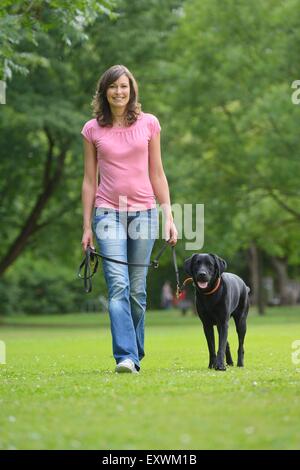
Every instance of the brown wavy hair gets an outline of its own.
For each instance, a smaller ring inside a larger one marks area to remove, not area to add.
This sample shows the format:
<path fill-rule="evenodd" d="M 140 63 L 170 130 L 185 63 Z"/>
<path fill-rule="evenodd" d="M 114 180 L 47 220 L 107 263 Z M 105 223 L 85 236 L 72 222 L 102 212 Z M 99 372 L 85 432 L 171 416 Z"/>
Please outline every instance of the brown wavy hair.
<path fill-rule="evenodd" d="M 95 94 L 92 101 L 93 112 L 99 125 L 103 127 L 113 126 L 113 118 L 109 104 L 106 96 L 108 87 L 122 75 L 124 74 L 128 77 L 130 86 L 130 97 L 125 112 L 125 122 L 128 127 L 136 121 L 141 111 L 141 105 L 138 101 L 138 85 L 132 73 L 123 65 L 114 65 L 105 71 L 98 81 Z"/>

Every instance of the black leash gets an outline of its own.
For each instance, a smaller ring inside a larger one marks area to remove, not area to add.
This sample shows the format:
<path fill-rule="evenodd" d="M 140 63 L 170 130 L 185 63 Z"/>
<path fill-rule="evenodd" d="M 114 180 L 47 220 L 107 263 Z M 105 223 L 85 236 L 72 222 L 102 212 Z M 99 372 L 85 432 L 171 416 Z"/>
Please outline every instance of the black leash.
<path fill-rule="evenodd" d="M 173 262 L 175 271 L 176 281 L 176 295 L 177 299 L 178 299 L 181 292 L 182 292 L 182 288 L 180 285 L 179 273 L 177 263 L 176 255 L 175 246 L 172 246 L 172 250 Z"/>
<path fill-rule="evenodd" d="M 130 266 L 143 267 L 151 267 L 155 269 L 159 267 L 159 259 L 162 255 L 168 246 L 171 246 L 177 286 L 176 295 L 178 297 L 182 290 L 180 286 L 179 274 L 177 264 L 175 246 L 172 246 L 166 241 L 160 250 L 156 258 L 148 264 L 136 263 L 130 263 L 123 261 L 117 260 L 103 255 L 97 252 L 89 246 L 87 247 L 84 258 L 79 267 L 78 272 L 78 277 L 84 280 L 84 284 L 85 292 L 87 293 L 91 292 L 92 288 L 92 283 L 91 279 L 97 271 L 99 262 L 98 259 L 100 257 L 109 261 L 116 263 Z M 83 276 L 81 273 L 83 267 L 84 269 Z"/>

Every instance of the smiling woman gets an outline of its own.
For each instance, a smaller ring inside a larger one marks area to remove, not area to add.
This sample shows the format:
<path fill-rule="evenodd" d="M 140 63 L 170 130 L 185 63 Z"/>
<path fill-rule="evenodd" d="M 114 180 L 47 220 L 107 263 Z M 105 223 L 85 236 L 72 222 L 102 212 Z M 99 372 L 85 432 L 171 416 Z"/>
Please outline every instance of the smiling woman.
<path fill-rule="evenodd" d="M 177 243 L 177 231 L 173 221 L 168 184 L 161 161 L 160 140 L 160 124 L 156 116 L 141 111 L 141 106 L 138 100 L 138 86 L 131 72 L 122 65 L 115 65 L 110 68 L 100 77 L 92 103 L 95 117 L 86 122 L 81 132 L 84 138 L 85 160 L 85 167 L 82 191 L 84 228 L 82 243 L 84 252 L 88 246 L 93 247 L 93 231 L 96 237 L 100 252 L 104 256 L 129 263 L 149 264 L 151 254 L 158 230 L 156 198 L 161 205 L 165 216 L 165 237 L 172 246 Z M 146 306 L 146 286 L 147 268 L 112 263 L 103 259 L 103 269 L 108 291 L 110 317 L 114 357 L 117 363 L 116 372 L 125 372 L 136 373 L 140 368 L 140 362 L 144 355 L 144 321 Z M 129 227 L 136 227 L 133 234 Z M 98 186 L 98 174 L 101 178 Z"/>
<path fill-rule="evenodd" d="M 123 120 L 124 108 L 128 103 L 130 98 L 130 92 L 129 79 L 126 75 L 122 75 L 121 77 L 108 87 L 107 94 L 107 100 L 110 106 L 110 108 L 115 118 L 115 122 L 116 126 L 125 125 L 124 118 Z"/>
<path fill-rule="evenodd" d="M 95 94 L 92 103 L 95 116 L 99 125 L 104 127 L 109 126 L 129 126 L 135 122 L 141 110 L 141 106 L 138 102 L 138 86 L 136 80 L 128 69 L 121 65 L 117 65 L 108 69 L 100 78 L 97 85 Z"/>

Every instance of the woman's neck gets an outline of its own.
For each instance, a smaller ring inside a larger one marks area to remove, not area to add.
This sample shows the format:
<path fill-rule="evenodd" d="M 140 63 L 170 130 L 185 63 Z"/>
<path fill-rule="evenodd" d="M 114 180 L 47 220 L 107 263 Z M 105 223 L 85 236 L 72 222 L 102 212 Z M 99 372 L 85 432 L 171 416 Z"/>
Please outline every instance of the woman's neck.
<path fill-rule="evenodd" d="M 126 108 L 124 107 L 120 107 L 116 108 L 112 106 L 110 106 L 110 109 L 113 120 L 124 119 L 125 115 Z"/>
<path fill-rule="evenodd" d="M 123 112 L 114 112 L 112 109 L 112 117 L 113 125 L 116 127 L 124 127 L 125 125 L 125 113 Z"/>

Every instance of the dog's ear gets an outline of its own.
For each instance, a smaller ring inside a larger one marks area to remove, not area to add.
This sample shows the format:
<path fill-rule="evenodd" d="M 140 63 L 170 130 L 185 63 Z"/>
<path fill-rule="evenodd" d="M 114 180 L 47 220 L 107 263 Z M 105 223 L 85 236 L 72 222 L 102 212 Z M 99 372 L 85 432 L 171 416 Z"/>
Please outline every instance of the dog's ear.
<path fill-rule="evenodd" d="M 225 260 L 214 254 L 210 253 L 210 256 L 212 256 L 215 262 L 217 272 L 218 276 L 219 278 L 223 272 L 227 269 L 227 264 Z"/>
<path fill-rule="evenodd" d="M 184 261 L 184 271 L 188 274 L 192 276 L 193 275 L 192 270 L 194 257 L 198 254 L 193 254 L 192 256 Z"/>

